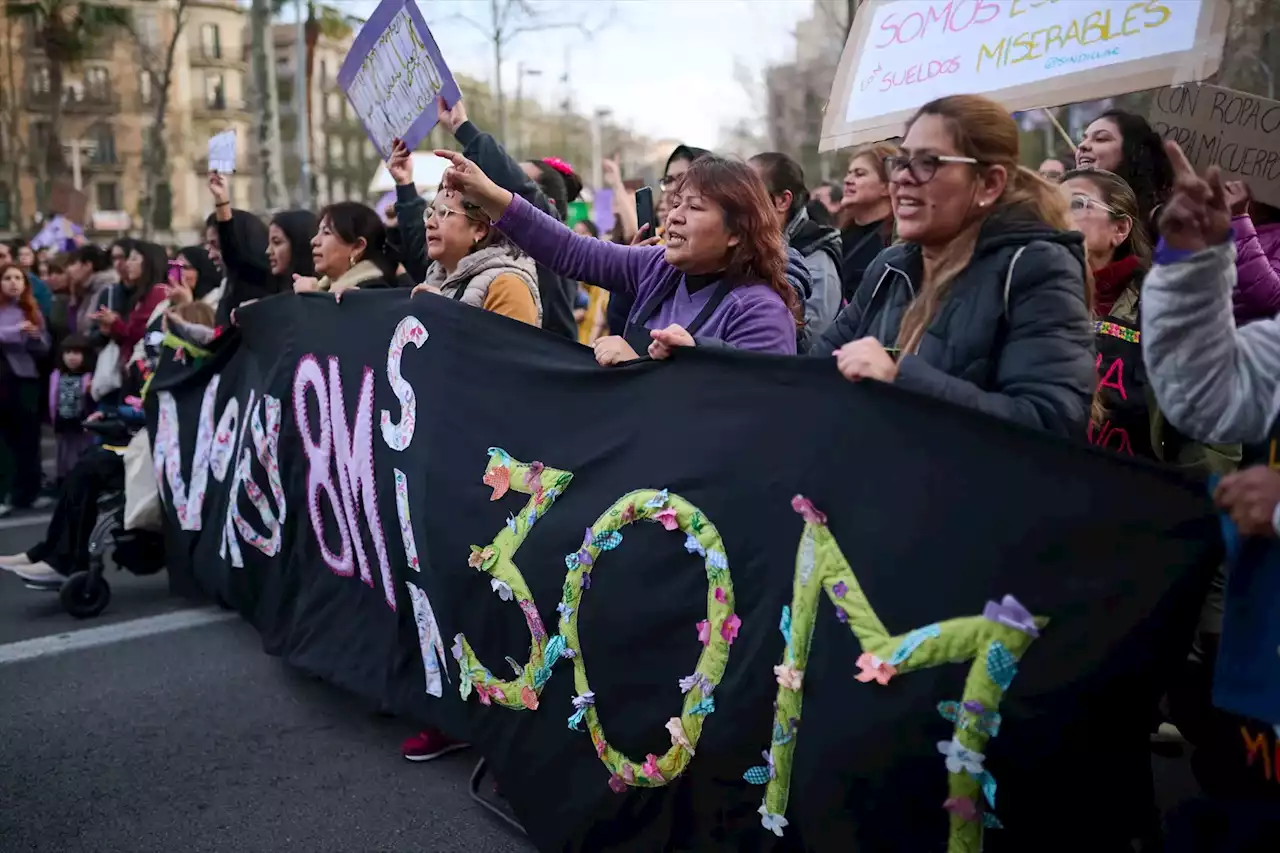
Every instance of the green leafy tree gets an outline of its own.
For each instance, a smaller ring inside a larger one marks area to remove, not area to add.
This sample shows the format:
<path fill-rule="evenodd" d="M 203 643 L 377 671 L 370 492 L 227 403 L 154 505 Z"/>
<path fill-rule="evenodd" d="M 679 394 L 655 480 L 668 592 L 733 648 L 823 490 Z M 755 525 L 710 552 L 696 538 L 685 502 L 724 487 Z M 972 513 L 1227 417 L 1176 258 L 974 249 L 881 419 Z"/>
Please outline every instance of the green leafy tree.
<path fill-rule="evenodd" d="M 64 177 L 69 170 L 61 145 L 62 138 L 64 78 L 67 72 L 76 68 L 99 46 L 130 27 L 131 17 L 128 9 L 103 3 L 81 2 L 74 0 L 29 0 L 25 2 L 9 0 L 5 5 L 5 16 L 19 21 L 33 33 L 47 57 L 52 102 L 50 120 L 51 135 L 58 144 L 50 145 L 45 153 L 45 171 L 49 178 Z"/>

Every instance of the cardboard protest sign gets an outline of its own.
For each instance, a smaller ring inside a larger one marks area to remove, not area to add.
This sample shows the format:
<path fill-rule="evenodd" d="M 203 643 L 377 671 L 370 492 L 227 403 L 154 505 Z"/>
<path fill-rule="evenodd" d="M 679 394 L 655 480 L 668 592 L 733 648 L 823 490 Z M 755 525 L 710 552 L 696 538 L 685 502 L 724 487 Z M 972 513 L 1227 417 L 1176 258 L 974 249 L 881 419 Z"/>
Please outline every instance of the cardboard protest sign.
<path fill-rule="evenodd" d="M 789 851 L 1095 851 L 1127 849 L 1132 818 L 1148 809 L 1150 709 L 1181 667 L 1219 551 L 1219 527 L 1203 484 L 878 382 L 848 383 L 829 363 L 697 347 L 669 360 L 604 371 L 585 348 L 458 301 L 393 290 L 275 296 L 246 307 L 205 356 L 165 349 L 147 400 L 156 473 L 165 508 L 169 578 L 195 577 L 253 622 L 267 651 L 396 712 L 476 745 L 539 851 Z M 806 441 L 782 441 L 799 412 L 805 412 Z M 1089 819 L 1073 816 L 1084 796 Z"/>
<path fill-rule="evenodd" d="M 437 99 L 442 97 L 451 108 L 462 96 L 414 0 L 383 0 L 358 33 L 338 74 L 338 82 L 359 116 L 370 139 L 385 161 L 389 156 L 394 138 L 402 138 L 411 151 L 439 121 Z"/>
<path fill-rule="evenodd" d="M 228 174 L 234 172 L 236 168 L 236 131 L 232 129 L 217 134 L 210 138 L 208 144 L 208 168 L 210 172 L 216 172 Z"/>
<path fill-rule="evenodd" d="M 1257 200 L 1280 207 L 1280 102 L 1212 85 L 1165 88 L 1157 92 L 1149 117 L 1152 127 L 1166 139 L 1172 139 L 1179 144 L 1198 172 L 1216 164 L 1227 179 L 1244 180 Z"/>
<path fill-rule="evenodd" d="M 827 107 L 820 146 L 823 151 L 899 136 L 904 123 L 921 105 L 940 97 L 964 93 L 987 95 L 1015 111 L 1093 99 L 1205 79 L 1219 69 L 1230 8 L 1229 0 L 973 0 L 868 0 L 859 9 L 841 60 Z"/>

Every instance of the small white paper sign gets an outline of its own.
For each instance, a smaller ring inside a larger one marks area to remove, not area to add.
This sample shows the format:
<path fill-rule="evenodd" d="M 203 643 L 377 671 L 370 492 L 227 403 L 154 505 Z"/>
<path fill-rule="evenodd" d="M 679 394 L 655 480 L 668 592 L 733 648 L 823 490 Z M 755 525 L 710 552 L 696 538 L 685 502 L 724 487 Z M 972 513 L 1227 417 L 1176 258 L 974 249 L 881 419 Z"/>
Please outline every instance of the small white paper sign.
<path fill-rule="evenodd" d="M 208 145 L 208 167 L 211 172 L 232 173 L 236 170 L 236 131 L 232 129 L 217 134 L 210 138 Z"/>

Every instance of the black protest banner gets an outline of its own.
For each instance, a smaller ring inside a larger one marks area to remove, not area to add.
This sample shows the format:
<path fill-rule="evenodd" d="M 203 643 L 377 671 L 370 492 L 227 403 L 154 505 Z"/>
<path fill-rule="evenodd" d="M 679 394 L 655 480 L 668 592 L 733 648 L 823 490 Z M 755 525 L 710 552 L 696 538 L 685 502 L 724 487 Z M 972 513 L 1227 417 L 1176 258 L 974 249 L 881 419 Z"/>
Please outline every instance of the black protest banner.
<path fill-rule="evenodd" d="M 355 291 L 338 303 L 323 295 L 277 297 L 252 306 L 206 361 L 166 359 L 149 397 L 157 471 L 166 503 L 176 571 L 188 571 L 257 624 L 267 650 L 377 702 L 471 740 L 491 761 L 504 794 L 540 849 L 839 850 L 1108 849 L 1141 830 L 1150 708 L 1185 653 L 1216 553 L 1217 526 L 1202 490 L 1161 471 L 873 383 L 846 383 L 827 361 L 683 350 L 671 362 L 598 369 L 587 349 L 446 299 Z"/>
<path fill-rule="evenodd" d="M 1245 181 L 1258 200 L 1273 205 L 1280 205 L 1280 102 L 1218 86 L 1193 84 L 1156 90 L 1149 117 L 1153 128 L 1164 138 L 1177 142 L 1197 171 L 1202 172 L 1215 165 L 1223 171 L 1226 179 Z"/>

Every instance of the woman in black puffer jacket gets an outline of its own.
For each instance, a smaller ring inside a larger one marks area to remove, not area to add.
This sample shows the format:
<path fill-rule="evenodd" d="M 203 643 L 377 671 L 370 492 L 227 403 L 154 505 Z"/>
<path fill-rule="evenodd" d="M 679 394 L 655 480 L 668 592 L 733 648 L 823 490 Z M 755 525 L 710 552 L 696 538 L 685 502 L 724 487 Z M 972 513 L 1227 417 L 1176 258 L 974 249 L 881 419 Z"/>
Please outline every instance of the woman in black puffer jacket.
<path fill-rule="evenodd" d="M 1059 189 L 1018 165 L 1018 128 L 1005 109 L 981 96 L 954 96 L 925 104 L 910 122 L 900 155 L 889 158 L 892 200 L 901 243 L 884 250 L 867 270 L 853 300 L 814 346 L 813 354 L 834 356 L 843 375 L 851 380 L 875 378 L 1053 433 L 1073 437 L 1084 434 L 1094 389 L 1094 341 L 1087 270 L 1081 236 L 1071 230 L 1066 201 Z"/>

